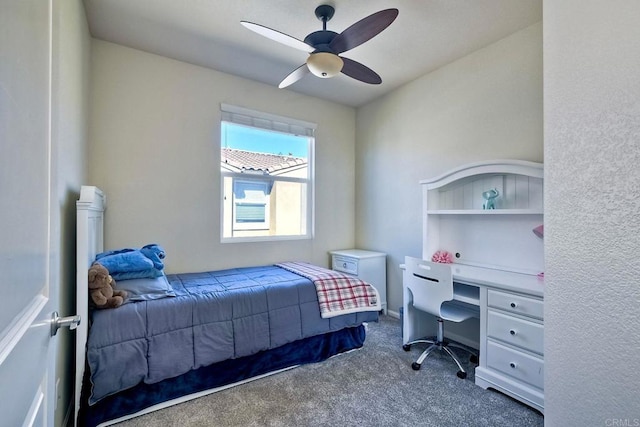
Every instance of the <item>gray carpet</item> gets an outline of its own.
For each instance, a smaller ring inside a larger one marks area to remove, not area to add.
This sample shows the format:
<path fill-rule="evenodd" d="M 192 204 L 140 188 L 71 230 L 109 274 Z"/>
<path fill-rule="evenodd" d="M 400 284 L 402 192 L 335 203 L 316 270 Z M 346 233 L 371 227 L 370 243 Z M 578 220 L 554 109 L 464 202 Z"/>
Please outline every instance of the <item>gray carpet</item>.
<path fill-rule="evenodd" d="M 399 320 L 382 315 L 379 323 L 369 323 L 366 342 L 362 349 L 334 357 L 321 363 L 303 366 L 117 424 L 121 427 L 150 426 L 443 426 L 543 426 L 543 416 L 538 412 L 498 392 L 482 389 L 474 384 L 473 365 L 465 366 L 470 375 L 464 380 L 457 378 L 455 364 L 439 352 L 430 355 L 420 371 L 413 371 L 410 365 L 424 348 L 415 347 L 409 352 L 403 352 Z M 462 354 L 464 362 L 469 358 Z"/>

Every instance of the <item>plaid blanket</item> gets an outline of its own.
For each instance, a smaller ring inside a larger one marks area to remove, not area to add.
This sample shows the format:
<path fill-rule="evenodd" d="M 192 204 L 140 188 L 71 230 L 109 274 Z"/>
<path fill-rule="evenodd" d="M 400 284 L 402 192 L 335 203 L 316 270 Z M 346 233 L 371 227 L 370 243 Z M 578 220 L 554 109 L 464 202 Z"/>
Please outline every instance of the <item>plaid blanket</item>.
<path fill-rule="evenodd" d="M 370 284 L 354 276 L 301 262 L 286 262 L 275 265 L 311 280 L 315 285 L 322 318 L 329 318 L 340 315 L 365 311 L 380 311 L 381 307 L 377 290 Z"/>

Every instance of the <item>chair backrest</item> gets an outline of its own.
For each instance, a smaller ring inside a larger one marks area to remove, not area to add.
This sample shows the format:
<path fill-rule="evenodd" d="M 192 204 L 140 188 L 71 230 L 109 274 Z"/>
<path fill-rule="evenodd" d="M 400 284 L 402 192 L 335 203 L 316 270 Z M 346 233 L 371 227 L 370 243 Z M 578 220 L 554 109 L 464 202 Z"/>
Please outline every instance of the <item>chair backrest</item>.
<path fill-rule="evenodd" d="M 449 301 L 453 300 L 453 284 L 451 266 L 447 264 L 437 263 L 431 262 L 416 258 L 405 256 L 405 262 L 406 284 L 412 295 L 412 305 L 419 310 L 427 312 L 436 316 L 441 317 L 441 306 L 443 302 Z"/>

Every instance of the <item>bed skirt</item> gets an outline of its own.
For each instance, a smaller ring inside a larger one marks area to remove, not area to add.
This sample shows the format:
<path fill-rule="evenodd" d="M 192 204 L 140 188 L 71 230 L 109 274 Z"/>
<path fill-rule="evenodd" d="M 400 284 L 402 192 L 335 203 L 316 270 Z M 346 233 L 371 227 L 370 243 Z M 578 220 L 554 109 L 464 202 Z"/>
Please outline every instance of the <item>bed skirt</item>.
<path fill-rule="evenodd" d="M 261 375 L 298 365 L 319 362 L 337 354 L 362 347 L 366 334 L 364 325 L 310 337 L 269 350 L 241 358 L 228 360 L 194 370 L 173 378 L 152 384 L 143 383 L 119 393 L 105 398 L 90 407 L 87 403 L 88 375 L 84 379 L 78 423 L 79 426 L 93 427 L 105 422 L 136 413 L 155 405 L 195 393 L 235 383 Z M 84 371 L 88 373 L 88 368 Z"/>

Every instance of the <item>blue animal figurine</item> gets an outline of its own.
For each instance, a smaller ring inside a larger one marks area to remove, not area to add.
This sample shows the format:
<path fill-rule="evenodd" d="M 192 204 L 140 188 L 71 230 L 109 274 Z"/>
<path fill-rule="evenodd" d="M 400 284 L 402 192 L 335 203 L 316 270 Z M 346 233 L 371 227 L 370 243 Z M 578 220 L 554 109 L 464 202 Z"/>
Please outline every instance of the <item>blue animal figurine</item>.
<path fill-rule="evenodd" d="M 163 260 L 166 256 L 163 248 L 156 244 L 149 244 L 144 246 L 140 250 L 140 252 L 152 261 L 155 269 L 162 270 L 164 267 Z"/>
<path fill-rule="evenodd" d="M 495 200 L 500 194 L 496 187 L 493 189 L 489 190 L 482 193 L 483 198 L 485 199 L 485 203 L 483 205 L 483 209 L 487 210 L 491 209 L 495 209 Z"/>

